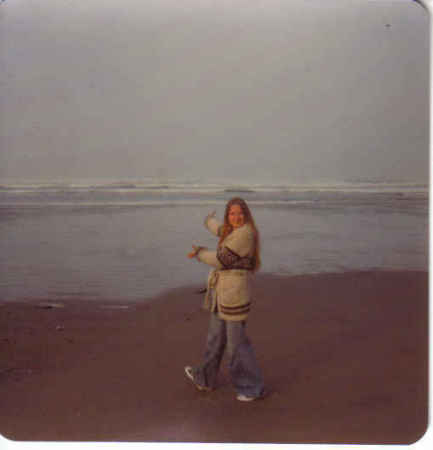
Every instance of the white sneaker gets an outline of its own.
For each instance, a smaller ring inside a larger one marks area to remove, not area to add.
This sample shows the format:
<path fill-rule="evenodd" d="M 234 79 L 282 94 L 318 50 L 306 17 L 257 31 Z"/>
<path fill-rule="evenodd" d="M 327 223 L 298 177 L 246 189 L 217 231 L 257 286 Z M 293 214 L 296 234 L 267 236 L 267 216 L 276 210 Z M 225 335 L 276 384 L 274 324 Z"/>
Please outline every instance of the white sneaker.
<path fill-rule="evenodd" d="M 195 380 L 193 374 L 193 370 L 191 366 L 186 366 L 184 369 L 184 371 L 188 379 L 192 381 L 196 388 L 201 391 L 211 391 L 211 388 L 198 384 Z"/>
<path fill-rule="evenodd" d="M 237 400 L 245 402 L 253 401 L 257 399 L 257 397 L 250 397 L 243 394 L 238 394 L 236 398 Z"/>

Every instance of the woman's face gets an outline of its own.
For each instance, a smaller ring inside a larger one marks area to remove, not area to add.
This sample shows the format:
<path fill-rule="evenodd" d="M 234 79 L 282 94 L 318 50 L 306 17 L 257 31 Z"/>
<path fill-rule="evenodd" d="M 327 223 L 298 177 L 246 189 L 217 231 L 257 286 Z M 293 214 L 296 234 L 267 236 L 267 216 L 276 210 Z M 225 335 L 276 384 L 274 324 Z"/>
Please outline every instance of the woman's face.
<path fill-rule="evenodd" d="M 243 212 L 240 206 L 235 204 L 230 207 L 228 217 L 229 224 L 235 229 L 240 227 L 244 225 L 245 221 L 245 217 Z"/>

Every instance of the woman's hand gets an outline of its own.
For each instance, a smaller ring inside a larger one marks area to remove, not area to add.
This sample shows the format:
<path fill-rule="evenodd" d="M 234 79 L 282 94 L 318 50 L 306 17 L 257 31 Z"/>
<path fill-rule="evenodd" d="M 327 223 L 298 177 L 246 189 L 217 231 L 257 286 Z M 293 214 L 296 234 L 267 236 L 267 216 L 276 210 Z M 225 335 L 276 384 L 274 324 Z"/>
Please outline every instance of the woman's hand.
<path fill-rule="evenodd" d="M 193 245 L 192 244 L 193 251 L 189 253 L 188 254 L 188 258 L 192 259 L 192 258 L 196 257 L 201 248 L 201 247 Z"/>

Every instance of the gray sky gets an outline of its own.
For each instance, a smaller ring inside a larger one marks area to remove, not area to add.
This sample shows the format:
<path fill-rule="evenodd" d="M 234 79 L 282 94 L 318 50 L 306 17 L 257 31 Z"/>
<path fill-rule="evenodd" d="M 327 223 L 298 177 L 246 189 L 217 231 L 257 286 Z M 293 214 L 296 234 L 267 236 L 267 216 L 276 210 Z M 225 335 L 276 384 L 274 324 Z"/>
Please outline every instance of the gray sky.
<path fill-rule="evenodd" d="M 61 178 L 109 177 L 118 179 L 146 176 L 175 177 L 208 180 L 227 178 L 241 182 L 276 182 L 333 181 L 359 178 L 426 182 L 428 178 L 428 13 L 413 1 L 319 0 L 8 0 L 0 4 L 1 122 L 0 177 Z"/>

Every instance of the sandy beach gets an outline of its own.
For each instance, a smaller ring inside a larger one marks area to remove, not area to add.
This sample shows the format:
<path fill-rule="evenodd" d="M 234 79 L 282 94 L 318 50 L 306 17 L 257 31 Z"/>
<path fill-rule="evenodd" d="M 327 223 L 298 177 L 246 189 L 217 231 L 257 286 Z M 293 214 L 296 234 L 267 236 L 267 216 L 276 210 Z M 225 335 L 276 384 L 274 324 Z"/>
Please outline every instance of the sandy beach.
<path fill-rule="evenodd" d="M 326 443 L 407 444 L 420 439 L 427 427 L 428 309 L 427 273 L 412 271 L 371 271 L 349 273 L 278 277 L 270 275 L 256 275 L 254 282 L 254 306 L 247 325 L 247 332 L 252 341 L 267 384 L 267 397 L 256 402 L 244 403 L 236 401 L 224 360 L 217 389 L 210 393 L 198 392 L 183 374 L 183 366 L 200 362 L 203 352 L 209 316 L 201 307 L 203 295 L 197 291 L 204 286 L 187 286 L 166 292 L 150 301 L 133 303 L 93 302 L 64 298 L 60 303 L 39 301 L 0 302 L 0 434 L 12 440 L 291 443 Z"/>

